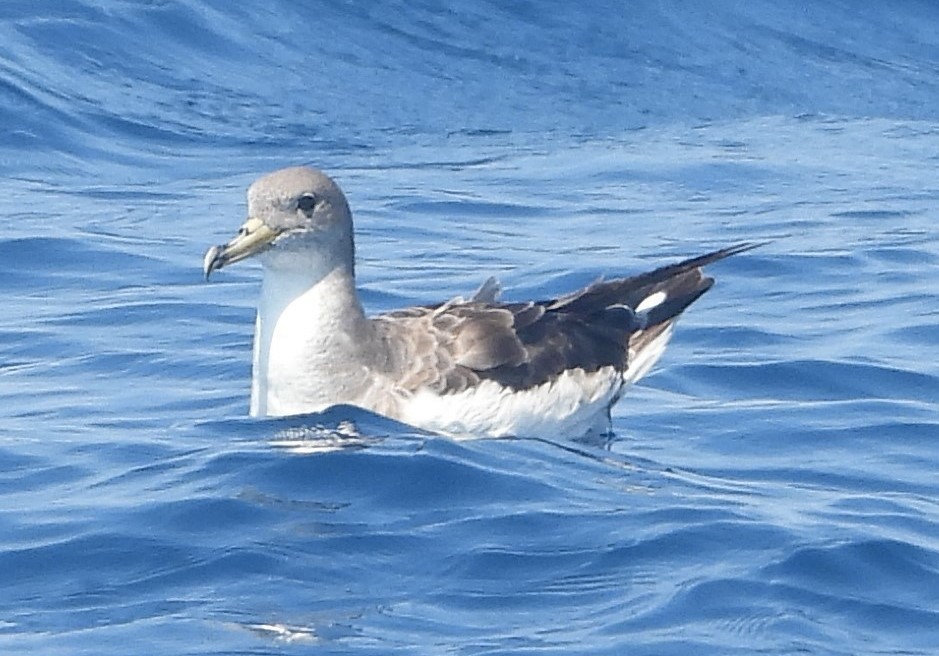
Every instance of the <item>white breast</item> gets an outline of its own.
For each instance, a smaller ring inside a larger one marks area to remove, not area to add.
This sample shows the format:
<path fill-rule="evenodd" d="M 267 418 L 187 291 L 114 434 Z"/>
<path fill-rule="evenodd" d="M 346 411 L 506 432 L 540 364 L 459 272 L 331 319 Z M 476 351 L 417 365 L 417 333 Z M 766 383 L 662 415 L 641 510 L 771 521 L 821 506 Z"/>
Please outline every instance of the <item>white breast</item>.
<path fill-rule="evenodd" d="M 354 342 L 357 321 L 365 321 L 361 309 L 353 300 L 351 277 L 343 271 L 320 275 L 311 283 L 309 274 L 300 275 L 266 267 L 255 331 L 251 408 L 252 416 L 279 416 L 316 412 L 339 403 L 356 403 L 360 389 L 367 387 L 366 372 L 357 360 L 357 346 Z"/>

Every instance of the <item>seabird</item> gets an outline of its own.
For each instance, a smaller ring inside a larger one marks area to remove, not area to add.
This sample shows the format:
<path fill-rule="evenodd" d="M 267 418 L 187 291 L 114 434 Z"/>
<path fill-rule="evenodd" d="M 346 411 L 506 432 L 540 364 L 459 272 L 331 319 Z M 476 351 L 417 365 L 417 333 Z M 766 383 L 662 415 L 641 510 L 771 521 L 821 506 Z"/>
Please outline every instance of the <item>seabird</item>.
<path fill-rule="evenodd" d="M 437 305 L 413 307 L 368 318 L 355 290 L 353 221 L 349 205 L 339 186 L 323 172 L 309 167 L 292 167 L 273 172 L 256 180 L 248 190 L 248 218 L 231 242 L 208 249 L 203 267 L 206 280 L 212 272 L 249 257 L 260 255 L 264 273 L 255 326 L 250 414 L 259 417 L 312 413 L 340 403 L 358 406 L 423 429 L 455 437 L 510 436 L 580 436 L 610 431 L 610 410 L 628 385 L 645 375 L 662 355 L 679 315 L 714 284 L 700 268 L 758 245 L 741 243 L 631 277 L 598 282 L 556 299 L 499 303 L 499 284 L 491 278 L 469 299 L 457 298 Z"/>

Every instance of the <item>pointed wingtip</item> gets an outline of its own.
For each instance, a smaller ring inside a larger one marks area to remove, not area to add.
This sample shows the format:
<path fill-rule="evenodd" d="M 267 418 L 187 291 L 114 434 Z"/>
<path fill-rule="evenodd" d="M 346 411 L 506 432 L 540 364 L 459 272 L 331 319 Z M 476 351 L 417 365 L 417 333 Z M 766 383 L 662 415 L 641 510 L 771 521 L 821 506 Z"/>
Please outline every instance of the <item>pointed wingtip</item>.
<path fill-rule="evenodd" d="M 727 256 L 734 255 L 759 248 L 768 245 L 772 243 L 772 240 L 766 240 L 762 241 L 741 242 L 723 250 L 727 251 Z"/>
<path fill-rule="evenodd" d="M 735 255 L 762 247 L 772 242 L 769 241 L 750 241 L 746 242 L 741 242 L 728 247 L 723 248 L 708 255 L 714 256 L 718 259 Z"/>
<path fill-rule="evenodd" d="M 681 262 L 678 266 L 682 268 L 695 267 L 702 267 L 726 258 L 752 250 L 772 243 L 770 240 L 755 242 L 742 242 Z"/>

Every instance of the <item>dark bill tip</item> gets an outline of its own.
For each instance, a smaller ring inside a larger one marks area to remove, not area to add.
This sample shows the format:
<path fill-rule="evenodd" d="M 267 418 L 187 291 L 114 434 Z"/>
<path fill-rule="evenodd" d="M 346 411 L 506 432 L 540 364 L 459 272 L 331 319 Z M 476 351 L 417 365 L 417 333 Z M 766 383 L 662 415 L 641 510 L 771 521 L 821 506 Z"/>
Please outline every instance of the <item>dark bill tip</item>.
<path fill-rule="evenodd" d="M 223 267 L 227 260 L 225 253 L 225 245 L 216 245 L 208 249 L 204 257 L 203 266 L 204 280 L 208 281 L 212 272 Z"/>

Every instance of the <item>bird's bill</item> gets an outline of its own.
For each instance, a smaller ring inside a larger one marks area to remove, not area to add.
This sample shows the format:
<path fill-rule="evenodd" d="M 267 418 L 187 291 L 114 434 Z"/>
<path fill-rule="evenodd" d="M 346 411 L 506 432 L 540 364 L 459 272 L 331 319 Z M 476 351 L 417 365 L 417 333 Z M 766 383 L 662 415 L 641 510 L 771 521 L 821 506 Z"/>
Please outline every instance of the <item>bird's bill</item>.
<path fill-rule="evenodd" d="M 204 257 L 203 268 L 205 278 L 207 281 L 213 271 L 261 252 L 278 236 L 278 231 L 270 227 L 259 218 L 249 217 L 239 230 L 235 237 L 226 244 L 213 246 L 209 248 Z"/>

